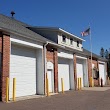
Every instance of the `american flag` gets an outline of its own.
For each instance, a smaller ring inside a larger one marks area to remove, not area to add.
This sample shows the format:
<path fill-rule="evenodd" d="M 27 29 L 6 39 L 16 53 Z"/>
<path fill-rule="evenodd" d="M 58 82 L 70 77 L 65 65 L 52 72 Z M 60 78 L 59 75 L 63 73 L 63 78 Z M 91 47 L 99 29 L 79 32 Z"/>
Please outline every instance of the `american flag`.
<path fill-rule="evenodd" d="M 90 28 L 86 29 L 85 31 L 81 32 L 81 36 L 88 36 L 90 33 Z"/>

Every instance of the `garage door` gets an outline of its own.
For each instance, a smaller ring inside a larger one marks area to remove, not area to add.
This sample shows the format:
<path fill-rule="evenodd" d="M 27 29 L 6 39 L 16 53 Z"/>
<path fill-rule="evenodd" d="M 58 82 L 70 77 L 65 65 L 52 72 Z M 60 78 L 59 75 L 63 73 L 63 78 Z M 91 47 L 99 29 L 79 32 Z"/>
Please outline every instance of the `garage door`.
<path fill-rule="evenodd" d="M 68 59 L 60 58 L 59 57 L 58 66 L 58 89 L 60 93 L 61 90 L 61 86 L 62 88 L 61 83 L 61 78 L 63 78 L 64 82 L 64 89 L 65 91 L 70 89 L 70 84 L 69 71 L 69 60 Z"/>
<path fill-rule="evenodd" d="M 77 63 L 77 78 L 81 78 L 82 83 L 82 87 L 84 87 L 83 80 L 83 65 L 80 61 L 78 62 Z"/>
<path fill-rule="evenodd" d="M 11 50 L 10 65 L 10 99 L 12 96 L 12 82 L 13 78 L 16 78 L 16 97 L 30 95 L 36 94 L 36 51 L 34 49 L 21 46 L 13 45 L 12 44 Z"/>
<path fill-rule="evenodd" d="M 99 78 L 101 79 L 102 77 L 103 81 L 103 85 L 105 85 L 105 75 L 104 64 L 99 64 Z"/>

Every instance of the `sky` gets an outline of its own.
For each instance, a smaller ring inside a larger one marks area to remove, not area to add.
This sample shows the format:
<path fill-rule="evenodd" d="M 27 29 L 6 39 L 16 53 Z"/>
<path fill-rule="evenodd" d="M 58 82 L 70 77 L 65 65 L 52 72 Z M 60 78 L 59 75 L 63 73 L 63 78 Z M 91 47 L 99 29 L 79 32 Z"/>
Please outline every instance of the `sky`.
<path fill-rule="evenodd" d="M 81 32 L 85 30 L 90 26 L 91 30 L 92 46 L 92 51 L 97 54 L 100 54 L 100 50 L 102 46 L 105 50 L 110 48 L 110 23 L 110 0 L 0 0 L 0 13 L 5 15 L 7 16 L 11 16 L 9 12 L 13 11 L 16 13 L 14 17 L 16 19 L 31 25 L 36 26 L 42 26 L 55 27 L 59 27 L 87 41 L 83 42 L 83 47 L 89 50 L 90 50 L 90 41 L 89 36 L 85 37 L 81 37 Z"/>

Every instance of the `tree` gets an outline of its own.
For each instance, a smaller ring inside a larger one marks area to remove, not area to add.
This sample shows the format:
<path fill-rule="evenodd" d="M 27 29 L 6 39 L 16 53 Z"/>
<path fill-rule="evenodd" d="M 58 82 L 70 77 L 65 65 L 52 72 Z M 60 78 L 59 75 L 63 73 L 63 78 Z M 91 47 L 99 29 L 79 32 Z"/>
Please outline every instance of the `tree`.
<path fill-rule="evenodd" d="M 106 48 L 105 54 L 105 58 L 108 59 L 109 57 L 109 53 L 107 49 Z"/>
<path fill-rule="evenodd" d="M 100 51 L 100 56 L 103 57 L 104 57 L 105 52 L 104 54 L 104 48 L 102 47 Z"/>

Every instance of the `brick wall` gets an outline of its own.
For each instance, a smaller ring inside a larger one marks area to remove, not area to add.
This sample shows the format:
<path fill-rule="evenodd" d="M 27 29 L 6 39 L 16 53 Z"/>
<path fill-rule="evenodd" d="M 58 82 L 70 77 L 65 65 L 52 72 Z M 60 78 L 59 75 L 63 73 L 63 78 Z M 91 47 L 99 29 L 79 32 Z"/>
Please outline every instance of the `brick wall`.
<path fill-rule="evenodd" d="M 1 78 L 2 72 L 2 65 L 1 67 L 2 63 L 1 65 L 1 60 L 0 61 L 0 102 L 2 99 L 2 76 Z M 1 58 L 2 60 L 2 36 L 3 36 L 1 32 L 0 33 L 0 60 Z"/>
<path fill-rule="evenodd" d="M 98 61 L 94 60 L 91 62 L 96 66 L 94 67 L 98 68 Z M 98 80 L 94 79 L 94 86 L 98 86 L 99 84 L 99 80 L 97 79 Z"/>
<path fill-rule="evenodd" d="M 88 74 L 89 84 L 90 86 L 90 77 L 92 77 L 92 72 L 91 59 L 88 58 L 87 61 L 88 59 Z M 96 60 L 92 60 L 92 65 L 93 63 L 95 67 L 98 68 L 99 68 L 98 65 L 98 61 Z M 99 86 L 99 79 L 95 80 L 97 79 L 94 79 L 94 86 Z"/>
<path fill-rule="evenodd" d="M 58 62 L 57 49 L 53 49 L 51 45 L 50 47 L 48 44 L 47 49 L 46 55 L 47 59 L 47 63 L 49 61 L 53 63 L 54 65 L 54 91 L 57 92 L 58 92 Z"/>
<path fill-rule="evenodd" d="M 58 58 L 57 53 L 58 53 L 56 49 L 54 52 L 54 78 L 55 84 L 54 85 L 54 89 L 57 94 L 58 91 Z"/>
<path fill-rule="evenodd" d="M 6 77 L 9 77 L 9 69 L 10 65 L 9 67 L 10 61 L 10 37 L 7 35 L 2 35 L 4 36 L 0 38 L 0 49 L 2 52 L 2 54 L 1 59 L 2 57 L 1 63 L 2 67 L 1 72 L 1 99 L 3 102 L 6 101 Z M 2 39 L 2 43 L 1 41 Z"/>
<path fill-rule="evenodd" d="M 73 64 L 74 68 L 73 66 L 74 70 L 74 80 L 75 90 L 77 90 L 77 76 L 76 63 L 76 54 L 74 54 L 73 57 L 74 58 L 73 60 L 74 66 Z"/>

